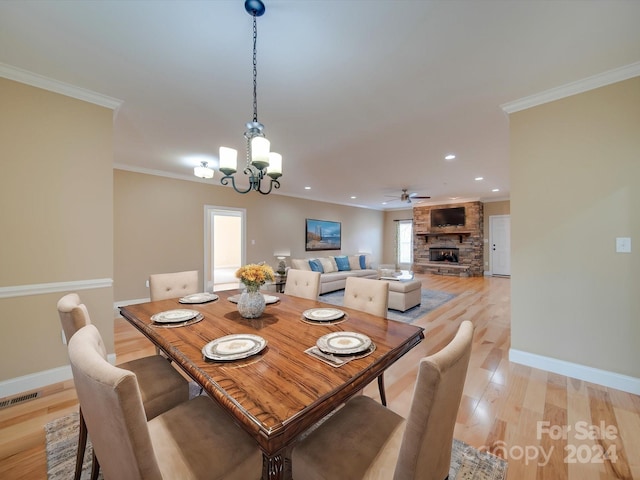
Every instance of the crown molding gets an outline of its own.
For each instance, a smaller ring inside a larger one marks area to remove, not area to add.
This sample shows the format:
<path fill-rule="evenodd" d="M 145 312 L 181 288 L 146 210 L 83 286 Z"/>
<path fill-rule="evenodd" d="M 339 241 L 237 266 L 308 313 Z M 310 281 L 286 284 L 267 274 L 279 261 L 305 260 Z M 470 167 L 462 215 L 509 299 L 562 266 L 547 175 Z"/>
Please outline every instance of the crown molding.
<path fill-rule="evenodd" d="M 79 87 L 36 74 L 4 63 L 0 63 L 0 76 L 12 80 L 39 88 L 57 93 L 111 109 L 115 111 L 122 105 L 123 101 L 115 98 L 104 95 Z"/>
<path fill-rule="evenodd" d="M 632 78 L 640 75 L 640 61 L 632 64 L 621 67 L 611 70 L 577 81 L 561 86 L 557 87 L 520 99 L 500 105 L 501 109 L 508 114 L 514 113 L 526 109 L 574 95 Z"/>

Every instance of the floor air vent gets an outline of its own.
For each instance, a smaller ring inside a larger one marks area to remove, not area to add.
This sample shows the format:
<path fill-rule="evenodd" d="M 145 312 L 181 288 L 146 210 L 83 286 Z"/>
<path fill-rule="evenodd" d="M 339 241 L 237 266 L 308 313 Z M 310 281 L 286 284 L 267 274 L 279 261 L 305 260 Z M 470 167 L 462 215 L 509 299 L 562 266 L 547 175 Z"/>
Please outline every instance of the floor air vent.
<path fill-rule="evenodd" d="M 38 391 L 26 394 L 25 394 L 11 398 L 6 398 L 0 399 L 0 409 L 8 407 L 31 400 L 37 398 L 42 394 Z"/>

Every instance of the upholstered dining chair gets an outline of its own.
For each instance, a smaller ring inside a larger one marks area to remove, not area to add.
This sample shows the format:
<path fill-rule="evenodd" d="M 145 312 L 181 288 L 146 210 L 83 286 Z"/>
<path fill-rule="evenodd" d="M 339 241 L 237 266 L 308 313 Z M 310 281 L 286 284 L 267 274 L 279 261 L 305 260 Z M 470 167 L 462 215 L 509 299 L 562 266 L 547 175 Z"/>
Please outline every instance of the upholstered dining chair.
<path fill-rule="evenodd" d="M 463 321 L 451 342 L 440 351 L 421 360 L 409 415 L 406 419 L 365 396 L 356 396 L 294 447 L 292 453 L 292 471 L 294 480 L 362 479 L 391 480 L 444 480 L 449 476 L 454 428 L 461 399 L 470 356 L 474 329 L 470 321 Z"/>
<path fill-rule="evenodd" d="M 158 355 L 152 355 L 127 362 L 120 365 L 121 368 L 131 371 L 136 374 L 147 419 L 150 419 L 189 399 L 189 388 L 187 380 L 168 362 L 166 358 Z M 78 330 L 91 323 L 88 310 L 76 293 L 71 293 L 62 297 L 58 302 L 57 307 L 60 321 L 68 343 Z M 79 439 L 76 462 L 75 480 L 80 478 L 87 439 L 87 430 L 82 410 L 80 409 Z M 94 458 L 92 469 L 92 478 L 97 478 L 98 470 L 98 464 Z"/>
<path fill-rule="evenodd" d="M 218 478 L 243 480 L 260 479 L 262 472 L 262 454 L 256 442 L 233 422 L 229 415 L 206 396 L 199 396 L 182 403 L 150 420 L 146 417 L 137 375 L 130 371 L 111 365 L 106 359 L 106 351 L 101 337 L 95 325 L 87 325 L 79 330 L 70 340 L 68 350 L 75 386 L 91 440 L 106 479 L 158 480 L 165 479 L 205 479 Z"/>
<path fill-rule="evenodd" d="M 150 299 L 153 301 L 181 297 L 199 292 L 198 277 L 198 271 L 184 271 L 182 272 L 154 274 L 149 276 Z"/>
<path fill-rule="evenodd" d="M 284 290 L 284 294 L 305 298 L 313 300 L 317 300 L 320 292 L 320 280 L 321 276 L 320 272 L 299 270 L 295 269 L 289 269 Z"/>
<path fill-rule="evenodd" d="M 388 307 L 388 301 L 389 283 L 385 281 L 355 277 L 347 277 L 345 286 L 344 299 L 344 306 L 386 318 Z M 377 379 L 381 403 L 386 406 L 386 397 L 383 374 L 380 374 Z"/>

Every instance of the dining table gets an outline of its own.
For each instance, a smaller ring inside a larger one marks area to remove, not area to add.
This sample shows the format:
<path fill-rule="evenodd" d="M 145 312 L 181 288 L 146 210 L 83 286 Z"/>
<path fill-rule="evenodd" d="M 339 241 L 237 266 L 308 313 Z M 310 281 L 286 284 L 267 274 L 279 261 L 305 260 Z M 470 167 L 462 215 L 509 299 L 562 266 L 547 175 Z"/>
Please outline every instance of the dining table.
<path fill-rule="evenodd" d="M 421 327 L 352 309 L 322 302 L 283 294 L 265 296 L 269 301 L 260 318 L 250 319 L 241 317 L 236 302 L 241 291 L 231 290 L 208 295 L 206 303 L 184 303 L 178 298 L 134 304 L 120 307 L 121 315 L 145 336 L 209 396 L 231 415 L 237 424 L 254 438 L 263 453 L 263 479 L 274 480 L 283 479 L 288 450 L 299 436 L 312 427 L 382 374 L 388 367 L 421 342 L 425 335 Z M 367 350 L 355 353 L 340 350 L 340 341 L 348 345 L 353 340 L 367 340 Z M 169 312 L 189 310 L 196 316 L 187 321 L 173 322 Z M 233 354 L 235 348 L 248 339 L 258 347 L 237 355 Z M 337 350 L 326 347 L 333 345 Z"/>

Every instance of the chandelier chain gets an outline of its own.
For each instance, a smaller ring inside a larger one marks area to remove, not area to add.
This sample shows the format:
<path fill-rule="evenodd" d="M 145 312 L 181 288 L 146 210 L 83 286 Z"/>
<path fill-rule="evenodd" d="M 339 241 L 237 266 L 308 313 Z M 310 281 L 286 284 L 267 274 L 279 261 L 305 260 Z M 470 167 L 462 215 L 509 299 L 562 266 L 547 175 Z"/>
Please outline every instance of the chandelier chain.
<path fill-rule="evenodd" d="M 254 11 L 253 15 L 253 114 L 254 112 L 253 121 L 255 122 L 259 121 L 257 119 L 257 27 L 256 14 Z"/>

